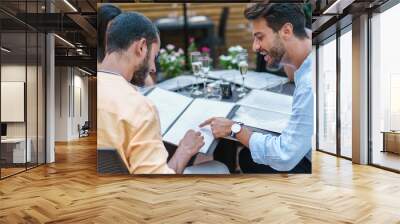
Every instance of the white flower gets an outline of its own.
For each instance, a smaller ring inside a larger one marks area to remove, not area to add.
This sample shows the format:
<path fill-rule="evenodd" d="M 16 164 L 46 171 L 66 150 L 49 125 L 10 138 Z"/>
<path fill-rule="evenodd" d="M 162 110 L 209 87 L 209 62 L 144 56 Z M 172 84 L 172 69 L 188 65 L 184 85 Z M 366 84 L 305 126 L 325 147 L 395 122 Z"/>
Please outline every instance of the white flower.
<path fill-rule="evenodd" d="M 181 56 L 182 55 L 178 52 L 174 52 L 174 56 L 177 57 Z"/>
<path fill-rule="evenodd" d="M 235 45 L 237 46 L 233 46 L 228 49 L 228 52 L 231 53 L 238 53 L 243 51 L 245 49 L 239 45 Z"/>
<path fill-rule="evenodd" d="M 247 62 L 245 61 L 240 61 L 239 66 L 248 66 Z"/>
<path fill-rule="evenodd" d="M 176 47 L 174 45 L 170 44 L 169 44 L 166 46 L 167 50 L 171 51 Z"/>
<path fill-rule="evenodd" d="M 171 56 L 170 59 L 171 63 L 172 62 L 176 61 L 176 56 Z"/>
<path fill-rule="evenodd" d="M 184 54 L 184 51 L 180 48 L 179 47 L 178 52 L 180 55 Z"/>
<path fill-rule="evenodd" d="M 232 60 L 232 57 L 228 55 L 229 56 L 221 55 L 219 58 L 221 59 L 219 60 L 228 61 Z"/>
<path fill-rule="evenodd" d="M 166 50 L 163 48 L 160 49 L 160 54 L 162 54 L 166 53 Z"/>

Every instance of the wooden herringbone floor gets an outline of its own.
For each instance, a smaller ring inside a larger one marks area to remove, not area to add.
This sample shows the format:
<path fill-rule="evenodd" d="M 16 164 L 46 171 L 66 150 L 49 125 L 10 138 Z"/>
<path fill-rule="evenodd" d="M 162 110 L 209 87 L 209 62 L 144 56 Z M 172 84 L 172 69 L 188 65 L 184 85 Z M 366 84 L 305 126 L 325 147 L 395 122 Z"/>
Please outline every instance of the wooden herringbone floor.
<path fill-rule="evenodd" d="M 352 165 L 350 161 L 336 158 L 332 156 L 316 152 L 313 156 L 313 175 L 266 175 L 214 177 L 165 177 L 97 176 L 96 169 L 95 137 L 91 137 L 83 140 L 66 144 L 57 144 L 57 163 L 40 167 L 7 179 L 0 181 L 0 223 L 176 223 L 328 223 L 400 223 L 400 175 L 368 166 Z"/>

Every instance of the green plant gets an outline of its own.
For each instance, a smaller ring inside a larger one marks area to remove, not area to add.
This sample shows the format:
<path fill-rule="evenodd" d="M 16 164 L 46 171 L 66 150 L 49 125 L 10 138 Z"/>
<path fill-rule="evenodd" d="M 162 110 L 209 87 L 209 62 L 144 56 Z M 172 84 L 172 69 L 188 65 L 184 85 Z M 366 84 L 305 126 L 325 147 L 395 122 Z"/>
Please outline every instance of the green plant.
<path fill-rule="evenodd" d="M 175 46 L 171 44 L 166 45 L 166 49 L 162 48 L 160 51 L 159 57 L 159 61 L 161 69 L 165 75 L 165 78 L 172 78 L 182 73 L 184 69 L 185 63 L 185 59 L 183 50 L 179 48 L 177 51 Z"/>
<path fill-rule="evenodd" d="M 236 60 L 238 54 L 244 51 L 244 48 L 239 45 L 235 46 L 231 46 L 228 50 L 228 55 L 220 55 L 219 58 L 219 62 L 223 69 L 238 69 L 238 63 L 237 58 Z"/>

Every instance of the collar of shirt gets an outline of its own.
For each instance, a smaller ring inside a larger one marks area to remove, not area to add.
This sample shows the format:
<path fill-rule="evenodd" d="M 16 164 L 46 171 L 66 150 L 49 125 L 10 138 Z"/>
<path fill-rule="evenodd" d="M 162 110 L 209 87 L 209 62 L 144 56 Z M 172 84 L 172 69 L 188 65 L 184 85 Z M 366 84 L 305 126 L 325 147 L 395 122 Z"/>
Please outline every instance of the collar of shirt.
<path fill-rule="evenodd" d="M 296 70 L 294 74 L 294 78 L 295 84 L 298 84 L 300 82 L 301 76 L 308 73 L 310 71 L 312 64 L 312 54 L 311 52 L 303 62 L 299 69 Z"/>
<path fill-rule="evenodd" d="M 121 74 L 115 72 L 104 70 L 98 70 L 98 72 L 106 73 L 112 75 L 117 76 L 125 80 L 126 82 L 132 86 L 135 91 L 139 91 L 140 89 L 140 87 L 139 87 L 135 85 L 134 85 L 126 80 Z"/>

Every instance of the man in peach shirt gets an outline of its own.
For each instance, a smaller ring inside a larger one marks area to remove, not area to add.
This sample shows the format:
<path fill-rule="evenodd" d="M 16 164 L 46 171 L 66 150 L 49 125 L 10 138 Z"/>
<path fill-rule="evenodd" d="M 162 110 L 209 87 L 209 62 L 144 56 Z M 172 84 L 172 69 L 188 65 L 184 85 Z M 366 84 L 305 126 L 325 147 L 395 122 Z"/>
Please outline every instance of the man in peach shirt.
<path fill-rule="evenodd" d="M 155 107 L 147 98 L 140 94 L 130 82 L 134 78 L 144 80 L 148 72 L 155 72 L 155 59 L 160 47 L 160 42 L 158 30 L 148 18 L 138 13 L 123 13 L 115 18 L 108 27 L 106 37 L 106 55 L 98 70 L 97 78 L 98 98 L 97 106 L 98 126 L 98 148 L 113 148 L 117 149 L 126 166 L 131 174 L 165 174 L 182 173 L 191 157 L 196 154 L 204 144 L 204 140 L 200 133 L 190 130 L 184 136 L 171 159 L 167 163 L 168 153 L 163 144 L 160 129 L 160 123 L 158 113 Z"/>

